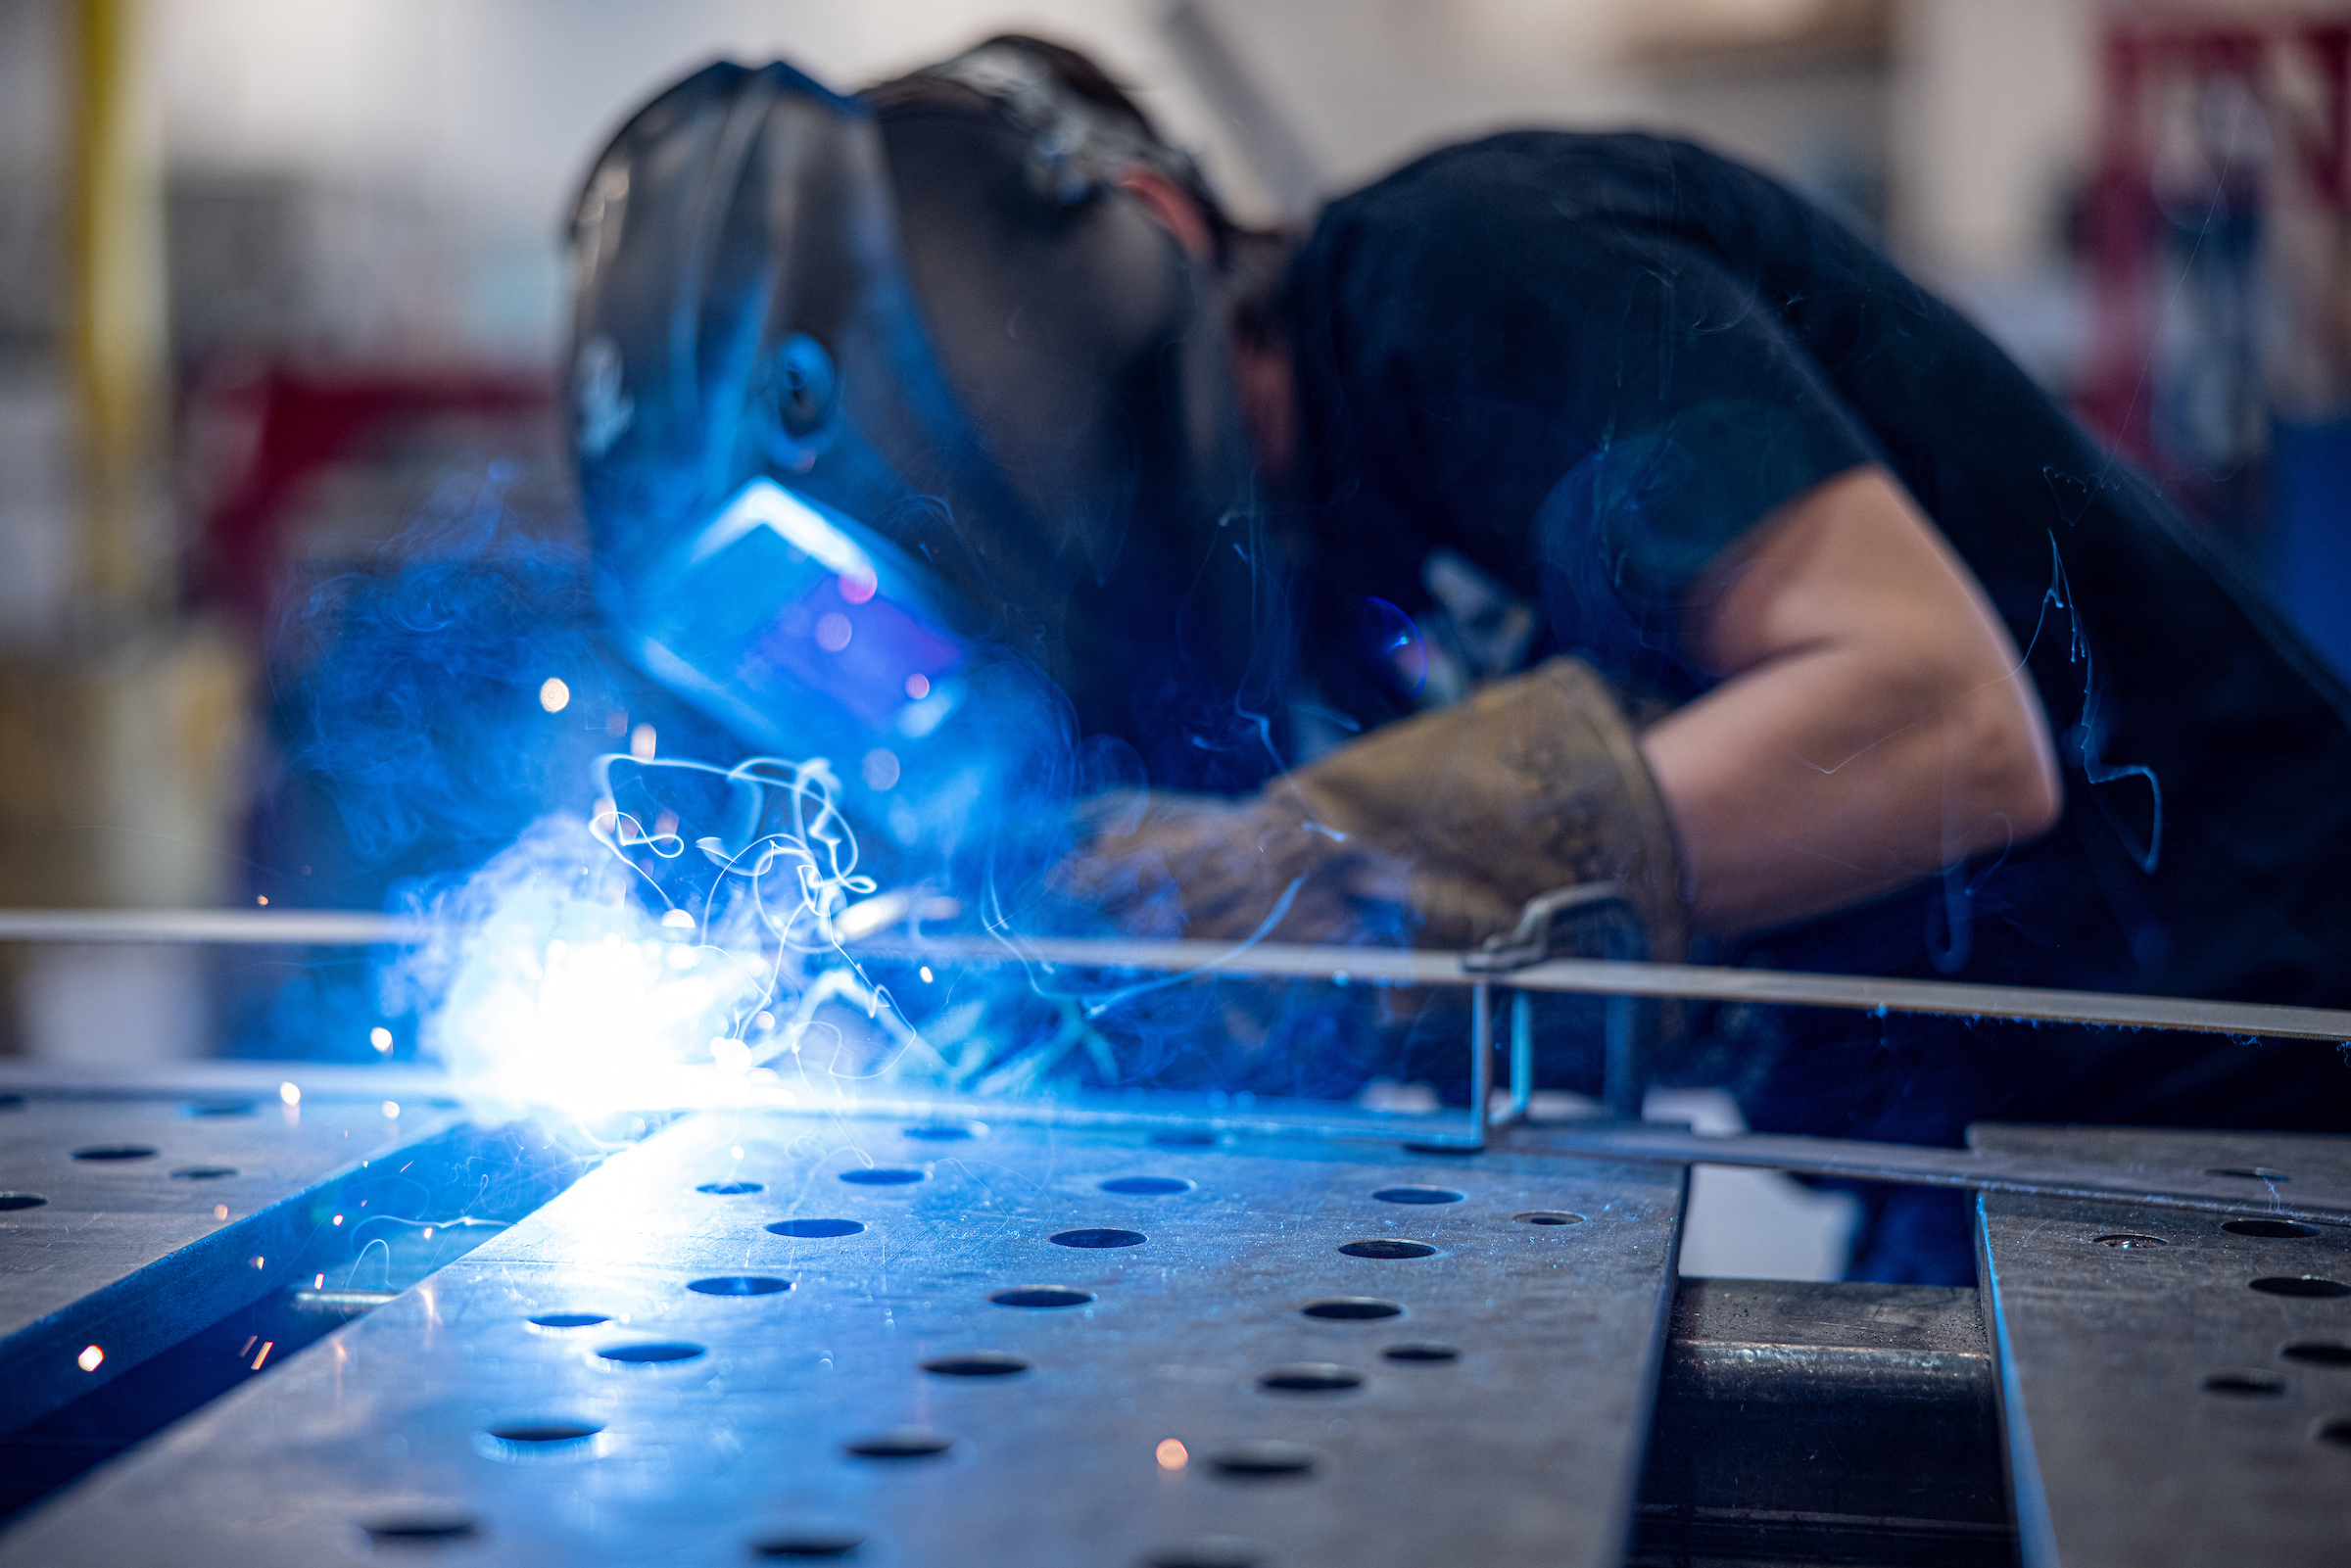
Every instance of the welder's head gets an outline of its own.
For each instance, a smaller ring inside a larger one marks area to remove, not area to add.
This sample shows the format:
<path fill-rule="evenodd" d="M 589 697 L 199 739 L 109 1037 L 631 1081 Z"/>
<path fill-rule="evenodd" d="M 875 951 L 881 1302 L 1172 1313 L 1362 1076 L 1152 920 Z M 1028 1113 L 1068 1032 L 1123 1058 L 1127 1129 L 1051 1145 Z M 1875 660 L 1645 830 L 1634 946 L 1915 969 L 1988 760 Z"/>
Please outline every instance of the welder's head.
<path fill-rule="evenodd" d="M 761 743 L 801 753 L 862 724 L 919 736 L 936 725 L 975 644 L 1009 645 L 1060 678 L 1088 728 L 1125 729 L 1133 603 L 1179 596 L 1222 517 L 1246 503 L 1251 474 L 1221 338 L 1214 253 L 1195 258 L 1118 184 L 1129 168 L 1151 169 L 1216 211 L 1197 176 L 1111 88 L 1105 98 L 1064 53 L 1027 40 L 997 40 L 857 101 L 837 96 L 788 66 L 711 66 L 663 93 L 625 124 L 592 170 L 574 217 L 573 429 L 586 506 L 615 620 L 647 668 Z"/>

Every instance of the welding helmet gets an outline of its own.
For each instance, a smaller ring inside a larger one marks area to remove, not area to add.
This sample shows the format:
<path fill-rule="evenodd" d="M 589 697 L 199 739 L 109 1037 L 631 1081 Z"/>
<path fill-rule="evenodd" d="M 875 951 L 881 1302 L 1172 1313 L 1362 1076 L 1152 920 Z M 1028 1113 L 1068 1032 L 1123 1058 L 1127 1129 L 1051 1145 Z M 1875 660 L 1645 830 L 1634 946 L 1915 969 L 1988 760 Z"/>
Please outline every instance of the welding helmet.
<path fill-rule="evenodd" d="M 940 67 L 1005 114 L 940 141 L 916 120 L 888 142 L 868 108 L 785 66 L 710 66 L 661 94 L 626 124 L 592 168 L 575 214 L 571 415 L 583 494 L 610 617 L 642 667 L 755 744 L 792 756 L 919 750 L 970 696 L 975 672 L 1008 652 L 1058 681 L 1086 730 L 1135 730 L 1134 648 L 1178 642 L 1169 576 L 1209 556 L 1218 519 L 1247 502 L 1246 448 L 1199 270 L 1134 204 L 1104 201 L 1109 163 L 1144 149 L 1080 133 L 1017 49 Z"/>

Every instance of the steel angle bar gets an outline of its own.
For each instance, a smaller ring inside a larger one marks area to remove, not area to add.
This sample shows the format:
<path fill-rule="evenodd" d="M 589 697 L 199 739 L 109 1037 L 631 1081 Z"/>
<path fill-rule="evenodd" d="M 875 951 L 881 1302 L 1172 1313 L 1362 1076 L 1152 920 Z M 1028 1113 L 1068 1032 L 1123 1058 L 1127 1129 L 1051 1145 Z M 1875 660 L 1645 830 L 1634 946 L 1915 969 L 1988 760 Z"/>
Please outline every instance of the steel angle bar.
<path fill-rule="evenodd" d="M 1481 967 L 1488 955 L 1441 950 L 1344 948 L 1305 944 L 977 936 L 865 939 L 843 949 L 858 958 L 999 963 L 1156 973 L 1176 977 L 1291 977 L 1411 986 L 1465 987 L 1487 984 L 1510 990 L 1724 1001 L 2218 1033 L 2245 1037 L 2351 1042 L 2351 1011 L 1735 968 L 1559 959 L 1502 971 Z M 350 912 L 0 910 L 0 941 L 244 943 L 270 945 L 397 945 L 429 939 L 430 924 L 406 918 Z"/>
<path fill-rule="evenodd" d="M 301 1565 L 435 1544 L 456 1560 L 565 1566 L 848 1553 L 863 1561 L 1021 1565 L 1169 1563 L 1613 1565 L 1623 1561 L 1674 1276 L 1680 1172 L 1578 1165 L 1502 1151 L 1457 1158 L 1310 1144 L 1220 1146 L 1208 1135 L 741 1113 L 696 1115 L 612 1159 L 527 1220 L 60 1497 L 0 1540 L 0 1565 Z"/>
<path fill-rule="evenodd" d="M 275 912 L 202 909 L 99 911 L 0 909 L 0 941 L 57 943 L 197 944 L 360 946 L 420 942 L 429 936 L 431 927 L 422 922 L 363 912 L 310 910 Z"/>
<path fill-rule="evenodd" d="M 275 1099 L 62 1098 L 0 1092 L 0 1431 L 11 1431 L 90 1391 L 277 1287 L 314 1233 L 334 1223 L 317 1202 L 371 1162 L 405 1162 L 451 1136 L 456 1123 L 446 1112 L 387 1116 L 383 1101 L 283 1105 Z"/>
<path fill-rule="evenodd" d="M 2291 1567 L 2351 1562 L 2351 1513 L 2342 1504 L 2351 1481 L 2351 1233 L 2273 1215 L 2233 1220 L 2124 1203 L 1989 1193 L 1980 1201 L 1980 1286 L 1994 1344 L 2020 1542 L 2026 1568 L 2188 1568 L 2227 1562 Z M 1974 1140 L 1989 1153 L 2263 1173 L 2282 1193 L 2309 1182 L 2351 1183 L 2351 1138 L 1981 1125 Z"/>
<path fill-rule="evenodd" d="M 2013 1150 L 2002 1146 L 1957 1149 L 1768 1134 L 1701 1134 L 1671 1126 L 1618 1125 L 1589 1129 L 1537 1127 L 1513 1136 L 1511 1147 L 1605 1161 L 1741 1166 L 1876 1182 L 2102 1201 L 2237 1216 L 2272 1216 L 2336 1227 L 2351 1226 L 2351 1181 L 2311 1170 L 2290 1184 L 2266 1181 L 2243 1171 L 2148 1158 L 2139 1150 L 2106 1163 L 2073 1151 Z"/>
<path fill-rule="evenodd" d="M 2351 1042 L 2351 1012 L 2344 1011 L 2007 986 L 1702 966 L 1558 959 L 1500 972 L 1473 967 L 1478 954 L 1437 950 L 1333 947 L 1302 944 L 970 937 L 942 937 L 914 942 L 874 940 L 849 949 L 857 957 L 1033 964 L 1054 968 L 1147 971 L 1191 976 L 1271 976 L 1412 986 L 1494 986 L 1515 990 L 1786 1005 L 2231 1034 L 2240 1036 Z"/>

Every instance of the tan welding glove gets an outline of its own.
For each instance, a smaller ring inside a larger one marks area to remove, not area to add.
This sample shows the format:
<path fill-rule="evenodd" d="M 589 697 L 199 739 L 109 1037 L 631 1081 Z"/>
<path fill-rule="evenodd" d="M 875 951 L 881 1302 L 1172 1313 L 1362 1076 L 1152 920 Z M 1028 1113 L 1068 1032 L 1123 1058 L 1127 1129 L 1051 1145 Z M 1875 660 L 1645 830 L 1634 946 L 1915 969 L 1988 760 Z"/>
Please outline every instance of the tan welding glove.
<path fill-rule="evenodd" d="M 1485 687 L 1463 702 L 1381 728 L 1243 799 L 1160 794 L 1105 796 L 1081 809 L 1089 838 L 1064 871 L 1068 888 L 1123 920 L 1134 933 L 1240 940 L 1264 927 L 1294 882 L 1297 890 L 1266 935 L 1283 941 L 1352 941 L 1374 935 L 1402 910 L 1413 946 L 1462 949 L 1513 927 L 1529 899 L 1574 884 L 1618 883 L 1647 926 L 1650 958 L 1679 960 L 1688 935 L 1669 823 L 1627 718 L 1607 687 L 1583 661 L 1559 657 L 1525 674 Z"/>

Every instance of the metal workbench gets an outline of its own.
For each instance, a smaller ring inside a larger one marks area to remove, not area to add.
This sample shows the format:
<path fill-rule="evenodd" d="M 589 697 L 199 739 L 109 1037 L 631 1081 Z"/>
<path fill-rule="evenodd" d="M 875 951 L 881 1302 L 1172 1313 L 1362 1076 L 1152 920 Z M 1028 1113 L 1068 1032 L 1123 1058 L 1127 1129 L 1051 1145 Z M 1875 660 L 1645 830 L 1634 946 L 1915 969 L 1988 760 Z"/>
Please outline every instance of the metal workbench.
<path fill-rule="evenodd" d="M 314 1074 L 289 1106 L 265 1083 L 100 1094 L 25 1078 L 0 1117 L 0 1190 L 49 1201 L 0 1212 L 0 1388 L 11 1402 L 0 1564 L 712 1563 L 820 1557 L 864 1564 L 1863 1564 L 2341 1563 L 2351 1550 L 2351 1226 L 2263 1215 L 2265 1195 L 2351 1181 L 2351 1139 L 1980 1127 L 1990 1153 L 2245 1185 L 2253 1207 L 2215 1212 L 1995 1191 L 1981 1199 L 1982 1290 L 1676 1280 L 1681 1168 L 1566 1155 L 1577 1131 L 1521 1125 L 1472 1155 L 1415 1136 L 1412 1118 L 1247 1118 L 744 1107 L 586 1131 L 473 1127 L 412 1083 L 390 1117 L 362 1075 Z"/>

